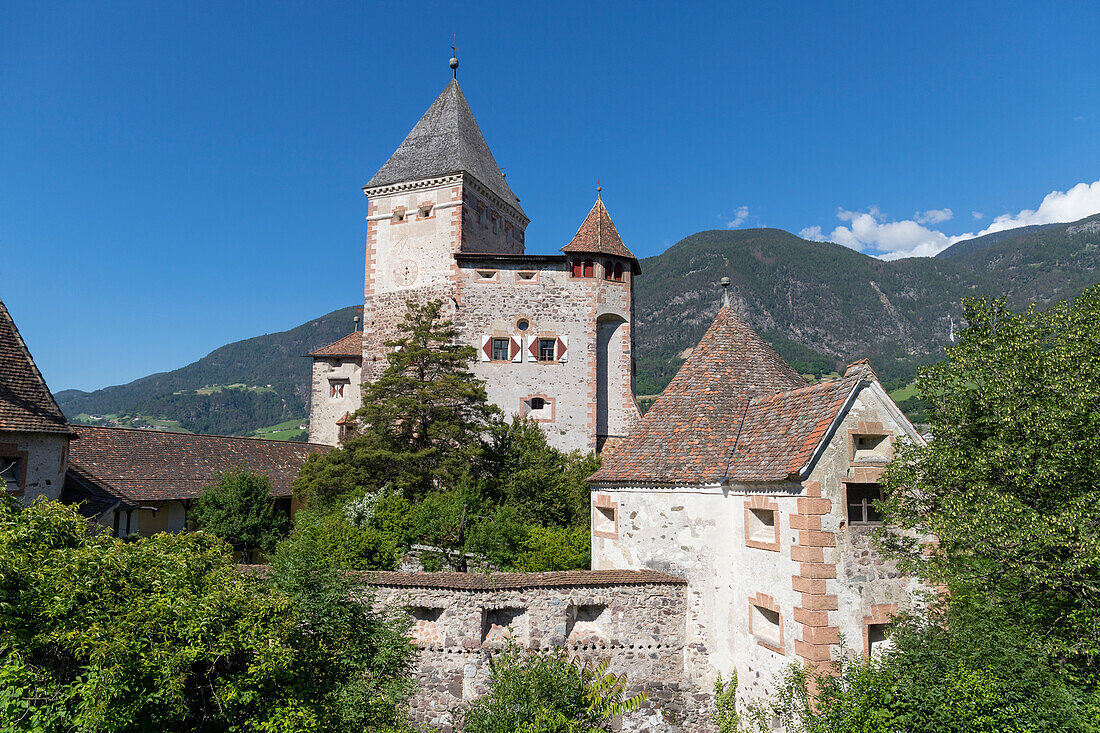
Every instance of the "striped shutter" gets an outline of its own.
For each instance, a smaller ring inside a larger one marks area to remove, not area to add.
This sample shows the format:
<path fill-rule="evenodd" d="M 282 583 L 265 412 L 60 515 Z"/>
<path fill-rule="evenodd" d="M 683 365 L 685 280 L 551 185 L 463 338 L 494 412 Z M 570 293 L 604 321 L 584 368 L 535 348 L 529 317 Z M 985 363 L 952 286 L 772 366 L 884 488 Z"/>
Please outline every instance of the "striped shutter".
<path fill-rule="evenodd" d="M 557 340 L 557 360 L 560 362 L 568 362 L 568 335 L 560 335 Z"/>
<path fill-rule="evenodd" d="M 510 338 L 510 358 L 513 363 L 518 363 L 522 361 L 522 344 L 514 338 Z"/>
<path fill-rule="evenodd" d="M 479 361 L 483 362 L 487 362 L 491 361 L 492 351 L 492 338 L 490 335 L 482 336 L 481 348 L 479 354 Z"/>
<path fill-rule="evenodd" d="M 528 361 L 533 363 L 538 361 L 538 346 L 539 340 L 537 336 L 530 336 L 530 343 L 528 347 Z"/>

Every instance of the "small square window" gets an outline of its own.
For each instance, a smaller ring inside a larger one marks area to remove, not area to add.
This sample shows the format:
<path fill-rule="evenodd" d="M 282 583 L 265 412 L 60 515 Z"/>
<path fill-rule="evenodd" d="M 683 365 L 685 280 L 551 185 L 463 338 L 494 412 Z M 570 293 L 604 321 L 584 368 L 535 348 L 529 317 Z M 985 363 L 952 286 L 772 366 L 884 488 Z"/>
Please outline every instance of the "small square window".
<path fill-rule="evenodd" d="M 751 626 L 753 636 L 759 641 L 769 646 L 778 648 L 782 646 L 782 639 L 781 620 L 779 612 L 754 604 L 751 607 Z"/>
<path fill-rule="evenodd" d="M 754 541 L 771 543 L 775 541 L 775 511 L 771 509 L 751 508 L 746 516 L 748 520 L 747 533 L 749 539 Z"/>
<path fill-rule="evenodd" d="M 18 492 L 20 487 L 19 482 L 22 469 L 22 457 L 10 457 L 0 456 L 0 484 L 3 484 L 7 491 Z"/>
<path fill-rule="evenodd" d="M 495 270 L 478 270 L 477 275 L 479 280 L 492 280 L 496 277 L 497 271 Z"/>
<path fill-rule="evenodd" d="M 530 401 L 530 409 L 533 411 L 542 411 L 545 407 L 545 399 L 540 397 L 533 397 Z"/>
<path fill-rule="evenodd" d="M 890 646 L 889 631 L 889 624 L 872 624 L 867 624 L 868 653 L 872 656 L 876 654 L 881 653 Z"/>
<path fill-rule="evenodd" d="M 518 271 L 517 274 L 517 279 L 521 281 L 530 281 L 535 280 L 536 272 L 532 271 Z"/>
<path fill-rule="evenodd" d="M 882 462 L 891 460 L 891 445 L 887 435 L 876 435 L 858 434 L 853 436 L 853 462 Z"/>
<path fill-rule="evenodd" d="M 594 531 L 599 534 L 608 535 L 613 535 L 616 531 L 616 507 L 597 507 L 594 517 Z"/>
<path fill-rule="evenodd" d="M 555 361 L 556 355 L 556 339 L 538 339 L 538 360 L 541 362 L 551 362 Z"/>
<path fill-rule="evenodd" d="M 345 388 L 348 386 L 349 382 L 341 380 L 330 380 L 330 398 L 335 399 L 339 399 L 345 397 Z"/>
<path fill-rule="evenodd" d="M 510 346 L 509 339 L 505 338 L 493 338 L 492 343 L 492 361 L 510 361 Z"/>
<path fill-rule="evenodd" d="M 405 219 L 405 208 L 398 208 L 393 210 L 392 217 L 392 222 L 403 222 Z"/>
<path fill-rule="evenodd" d="M 418 212 L 418 216 L 421 218 L 426 218 L 430 216 L 433 208 L 433 205 L 430 203 L 420 205 Z"/>
<path fill-rule="evenodd" d="M 874 507 L 874 502 L 882 500 L 882 492 L 880 484 L 860 484 L 852 483 L 847 485 L 847 498 L 848 520 L 850 524 L 881 522 L 881 513 Z"/>

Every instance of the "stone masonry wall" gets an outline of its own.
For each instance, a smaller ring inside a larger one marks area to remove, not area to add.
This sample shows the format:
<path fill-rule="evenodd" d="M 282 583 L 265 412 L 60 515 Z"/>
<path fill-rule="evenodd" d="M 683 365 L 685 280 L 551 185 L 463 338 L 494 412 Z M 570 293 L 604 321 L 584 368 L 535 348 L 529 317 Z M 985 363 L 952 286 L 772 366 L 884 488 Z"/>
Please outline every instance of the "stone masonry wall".
<path fill-rule="evenodd" d="M 28 506 L 39 496 L 57 500 L 63 487 L 68 457 L 70 436 L 45 433 L 0 432 L 0 464 L 7 465 L 4 458 L 20 460 L 21 465 L 20 488 L 12 493 Z"/>
<path fill-rule="evenodd" d="M 410 720 L 444 731 L 456 730 L 456 711 L 467 701 L 486 692 L 490 657 L 508 642 L 536 651 L 564 646 L 572 654 L 594 663 L 609 659 L 612 673 L 625 674 L 629 692 L 647 691 L 649 698 L 643 708 L 623 720 L 622 731 L 709 731 L 710 690 L 694 691 L 684 682 L 683 671 L 686 599 L 682 580 L 654 573 L 576 571 L 538 574 L 376 573 L 367 583 L 376 603 L 403 606 L 412 616 L 414 637 L 420 650 L 419 687 L 411 704 Z"/>

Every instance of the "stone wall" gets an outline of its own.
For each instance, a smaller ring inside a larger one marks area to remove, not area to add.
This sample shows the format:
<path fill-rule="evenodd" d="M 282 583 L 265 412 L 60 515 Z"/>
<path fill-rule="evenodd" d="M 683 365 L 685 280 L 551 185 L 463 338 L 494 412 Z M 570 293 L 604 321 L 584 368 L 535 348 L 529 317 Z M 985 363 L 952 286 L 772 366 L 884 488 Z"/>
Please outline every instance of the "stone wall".
<path fill-rule="evenodd" d="M 63 487 L 68 458 L 70 436 L 46 433 L 0 432 L 0 464 L 7 466 L 13 459 L 19 462 L 19 485 L 17 490 L 10 492 L 28 506 L 40 495 L 52 499 L 58 499 Z"/>
<path fill-rule="evenodd" d="M 455 730 L 456 712 L 466 701 L 485 693 L 489 658 L 509 642 L 534 651 L 563 647 L 576 656 L 594 663 L 608 659 L 612 673 L 624 674 L 631 694 L 645 690 L 650 697 L 642 709 L 623 720 L 623 731 L 708 731 L 711 699 L 710 690 L 695 691 L 685 684 L 683 673 L 686 600 L 683 580 L 649 571 L 574 571 L 570 572 L 521 574 L 431 573 L 372 573 L 364 581 L 377 604 L 394 604 L 406 608 L 413 620 L 413 633 L 420 651 L 417 692 L 411 702 L 410 719 L 443 731 Z"/>

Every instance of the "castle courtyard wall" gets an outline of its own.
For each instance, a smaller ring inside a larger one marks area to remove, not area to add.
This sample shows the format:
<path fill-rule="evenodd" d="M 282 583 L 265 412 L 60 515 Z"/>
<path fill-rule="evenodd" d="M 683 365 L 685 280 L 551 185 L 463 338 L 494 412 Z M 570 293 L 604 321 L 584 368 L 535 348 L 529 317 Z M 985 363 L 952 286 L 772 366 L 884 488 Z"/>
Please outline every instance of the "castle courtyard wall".
<path fill-rule="evenodd" d="M 571 654 L 594 664 L 607 659 L 612 673 L 625 675 L 629 694 L 645 691 L 649 698 L 642 708 L 623 720 L 622 731 L 709 731 L 710 690 L 696 691 L 683 678 L 687 602 L 682 580 L 653 573 L 575 571 L 555 573 L 481 575 L 470 573 L 370 573 L 365 592 L 373 595 L 374 604 L 404 607 L 412 617 L 412 634 L 419 648 L 418 689 L 410 705 L 410 720 L 443 731 L 455 730 L 459 707 L 486 692 L 490 658 L 509 642 L 531 651 L 564 648 Z"/>

